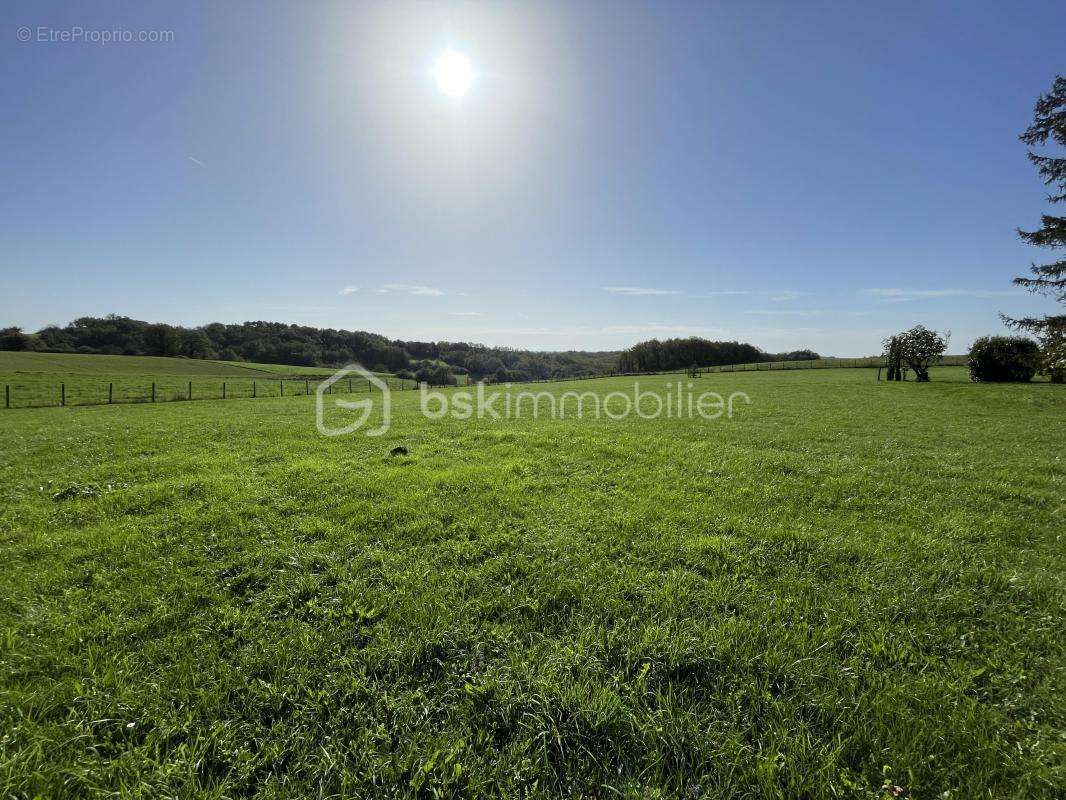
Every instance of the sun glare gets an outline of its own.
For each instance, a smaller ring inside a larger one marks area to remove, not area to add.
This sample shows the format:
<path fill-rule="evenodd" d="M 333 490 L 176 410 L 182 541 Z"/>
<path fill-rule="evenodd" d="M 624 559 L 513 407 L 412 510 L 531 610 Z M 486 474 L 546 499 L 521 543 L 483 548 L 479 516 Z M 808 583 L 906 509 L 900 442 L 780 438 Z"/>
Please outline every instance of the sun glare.
<path fill-rule="evenodd" d="M 460 98 L 466 94 L 472 84 L 474 76 L 472 67 L 469 59 L 465 54 L 452 50 L 447 50 L 439 56 L 433 66 L 432 75 L 440 91 L 452 98 Z"/>

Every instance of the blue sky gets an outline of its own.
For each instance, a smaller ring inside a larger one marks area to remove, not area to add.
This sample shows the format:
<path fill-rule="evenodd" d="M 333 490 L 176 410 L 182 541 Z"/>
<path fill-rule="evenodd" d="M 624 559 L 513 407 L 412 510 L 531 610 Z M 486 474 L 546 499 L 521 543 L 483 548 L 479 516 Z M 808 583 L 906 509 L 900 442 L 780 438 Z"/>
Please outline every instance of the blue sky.
<path fill-rule="evenodd" d="M 259 319 L 373 331 L 397 338 L 464 340 L 538 349 L 615 349 L 655 336 L 694 335 L 750 341 L 769 350 L 810 347 L 831 355 L 878 352 L 881 337 L 917 323 L 952 332 L 952 352 L 962 351 L 975 336 L 1002 330 L 997 315 L 1042 312 L 1050 303 L 1013 289 L 1009 280 L 1048 255 L 1019 242 L 1013 229 L 1036 226 L 1046 193 L 1016 137 L 1030 121 L 1033 103 L 1063 69 L 1066 3 L 799 3 L 705 2 L 459 3 L 7 3 L 0 38 L 0 323 L 32 328 L 112 312 L 186 325 Z M 459 101 L 440 93 L 429 74 L 434 58 L 449 48 L 467 53 L 477 76 Z M 169 41 L 104 43 L 83 40 L 104 31 L 163 31 Z M 80 26 L 82 41 L 60 40 Z"/>

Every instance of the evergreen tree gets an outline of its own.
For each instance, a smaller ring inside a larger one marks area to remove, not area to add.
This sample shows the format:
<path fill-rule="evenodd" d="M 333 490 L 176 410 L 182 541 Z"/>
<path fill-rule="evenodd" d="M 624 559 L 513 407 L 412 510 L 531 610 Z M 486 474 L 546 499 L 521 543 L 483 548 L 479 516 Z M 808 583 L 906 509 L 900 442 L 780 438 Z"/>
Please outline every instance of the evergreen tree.
<path fill-rule="evenodd" d="M 1031 147 L 1047 145 L 1049 139 L 1066 148 L 1066 77 L 1056 76 L 1051 92 L 1039 98 L 1035 107 L 1033 124 L 1020 136 L 1021 141 Z M 1062 381 L 1066 375 L 1066 314 L 1056 314 L 1038 318 L 1004 319 L 1010 326 L 1031 331 L 1041 339 L 1044 352 L 1044 367 L 1054 380 Z M 1060 304 L 1066 302 L 1066 257 L 1051 263 L 1031 266 L 1032 277 L 1016 277 L 1014 283 L 1034 292 L 1053 297 Z M 1053 187 L 1048 199 L 1052 204 L 1066 201 L 1066 157 L 1039 154 L 1030 150 L 1028 156 L 1047 185 Z M 1056 249 L 1066 247 L 1066 217 L 1044 214 L 1040 229 L 1032 231 L 1017 231 L 1023 240 L 1036 246 Z"/>

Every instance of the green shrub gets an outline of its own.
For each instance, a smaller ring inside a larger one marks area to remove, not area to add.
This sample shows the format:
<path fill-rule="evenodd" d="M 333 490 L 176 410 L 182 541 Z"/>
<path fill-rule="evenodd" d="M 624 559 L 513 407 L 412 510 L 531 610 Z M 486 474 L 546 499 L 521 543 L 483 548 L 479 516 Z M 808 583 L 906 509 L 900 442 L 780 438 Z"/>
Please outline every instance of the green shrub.
<path fill-rule="evenodd" d="M 424 366 L 415 373 L 415 378 L 421 383 L 426 383 L 432 386 L 454 386 L 457 382 L 446 366 L 442 364 L 438 364 L 433 366 Z"/>
<path fill-rule="evenodd" d="M 1036 374 L 1040 350 L 1037 343 L 1027 337 L 1015 336 L 986 336 L 976 340 L 970 349 L 968 362 L 971 379 L 975 381 L 990 382 L 1027 382 Z"/>
<path fill-rule="evenodd" d="M 0 330 L 0 350 L 20 351 L 30 349 L 30 337 L 23 333 L 21 329 L 17 327 L 9 327 Z"/>

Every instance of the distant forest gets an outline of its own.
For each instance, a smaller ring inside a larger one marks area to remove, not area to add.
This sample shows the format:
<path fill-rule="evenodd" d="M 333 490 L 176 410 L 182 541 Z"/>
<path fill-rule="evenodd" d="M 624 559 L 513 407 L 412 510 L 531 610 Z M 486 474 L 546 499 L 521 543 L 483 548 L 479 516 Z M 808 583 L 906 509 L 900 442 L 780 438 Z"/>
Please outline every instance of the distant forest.
<path fill-rule="evenodd" d="M 536 352 L 458 342 L 427 342 L 391 340 L 378 334 L 259 321 L 236 324 L 213 323 L 193 328 L 151 323 L 115 315 L 100 318 L 82 317 L 65 326 L 49 326 L 29 335 L 16 328 L 0 329 L 0 349 L 123 355 L 147 355 L 309 366 L 335 367 L 356 361 L 373 370 L 417 378 L 435 384 L 453 383 L 455 375 L 466 374 L 475 380 L 518 381 L 589 376 L 621 372 L 663 371 L 721 364 L 819 357 L 809 349 L 786 354 L 767 354 L 752 345 L 733 342 L 714 342 L 698 338 L 645 341 L 623 352 Z"/>
<path fill-rule="evenodd" d="M 201 327 L 187 328 L 111 315 L 102 318 L 82 317 L 65 326 L 49 326 L 31 335 L 11 327 L 0 331 L 0 349 L 124 355 L 149 355 L 335 368 L 355 361 L 372 370 L 419 378 L 435 385 L 454 383 L 454 375 L 468 374 L 475 380 L 515 381 L 572 377 L 608 373 L 618 369 L 618 352 L 532 352 L 457 342 L 427 342 L 392 340 L 375 333 L 318 328 L 261 321 L 232 324 L 212 323 Z"/>
<path fill-rule="evenodd" d="M 618 355 L 618 369 L 623 372 L 643 372 L 670 371 L 696 367 L 775 361 L 807 360 L 820 358 L 819 354 L 811 350 L 798 350 L 785 353 L 767 353 L 750 344 L 736 342 L 712 341 L 696 337 L 670 339 L 662 341 L 655 339 L 640 343 Z"/>

